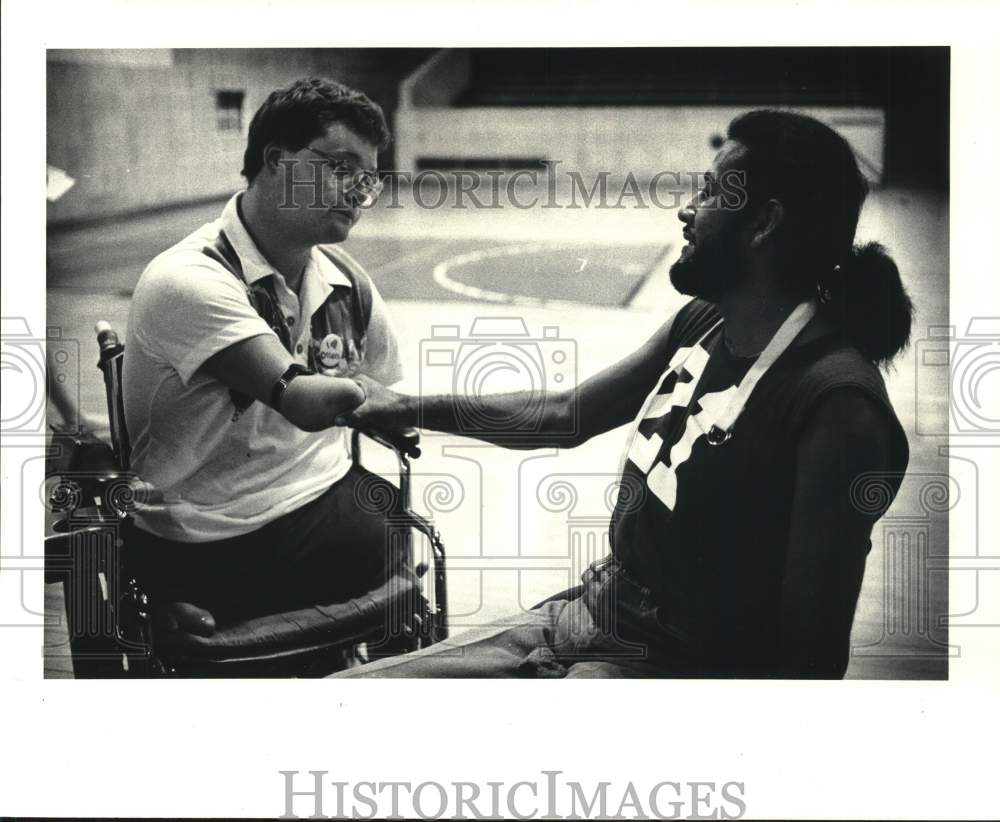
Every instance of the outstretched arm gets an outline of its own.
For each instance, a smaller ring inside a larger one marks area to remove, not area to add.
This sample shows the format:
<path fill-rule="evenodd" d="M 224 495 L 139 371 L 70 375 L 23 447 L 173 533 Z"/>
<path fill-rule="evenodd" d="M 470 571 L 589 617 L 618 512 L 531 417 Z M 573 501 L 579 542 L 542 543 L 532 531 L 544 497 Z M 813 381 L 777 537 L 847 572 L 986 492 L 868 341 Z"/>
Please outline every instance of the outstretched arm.
<path fill-rule="evenodd" d="M 638 350 L 572 389 L 539 395 L 528 391 L 465 398 L 448 395 L 421 397 L 393 392 L 368 379 L 359 379 L 367 395 L 366 401 L 352 412 L 342 415 L 345 424 L 386 429 L 414 426 L 472 437 L 512 448 L 533 448 L 549 446 L 577 446 L 595 436 L 632 421 L 669 360 L 668 337 L 672 317 Z M 504 421 L 517 420 L 527 409 L 540 402 L 542 406 L 538 414 L 530 415 L 531 422 L 522 429 L 504 425 Z M 460 412 L 462 402 L 472 404 L 477 412 L 475 428 L 471 430 Z M 485 423 L 488 419 L 499 421 L 493 430 Z"/>
<path fill-rule="evenodd" d="M 268 404 L 275 384 L 293 360 L 275 336 L 259 335 L 238 342 L 215 354 L 202 365 L 202 370 L 228 387 Z M 355 380 L 318 375 L 301 375 L 291 381 L 281 400 L 280 413 L 293 424 L 306 431 L 318 431 L 334 426 L 336 417 L 358 406 L 365 398 L 364 391 Z"/>
<path fill-rule="evenodd" d="M 791 678 L 843 678 L 848 662 L 850 635 L 870 543 L 871 530 L 882 512 L 863 510 L 852 501 L 851 486 L 860 475 L 887 469 L 889 438 L 885 417 L 874 401 L 856 391 L 837 391 L 825 399 L 808 426 L 798 448 L 796 485 L 786 566 L 781 589 L 780 650 L 782 675 Z"/>
<path fill-rule="evenodd" d="M 243 285 L 234 275 L 202 254 L 195 259 L 154 263 L 144 273 L 133 299 L 130 330 L 133 341 L 173 367 L 185 386 L 197 374 L 203 374 L 255 400 L 269 405 L 274 384 L 294 360 L 275 334 L 249 302 Z M 332 426 L 336 415 L 356 407 L 364 398 L 364 392 L 353 380 L 302 375 L 291 382 L 282 400 L 281 413 L 294 425 L 312 432 Z"/>

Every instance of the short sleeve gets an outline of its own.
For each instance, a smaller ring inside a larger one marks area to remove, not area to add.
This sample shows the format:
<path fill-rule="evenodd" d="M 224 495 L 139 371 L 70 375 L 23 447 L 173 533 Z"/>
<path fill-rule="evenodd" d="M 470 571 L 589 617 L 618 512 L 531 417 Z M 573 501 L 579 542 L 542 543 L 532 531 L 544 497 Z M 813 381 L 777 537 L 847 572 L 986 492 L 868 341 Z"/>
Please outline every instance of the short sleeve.
<path fill-rule="evenodd" d="M 199 256 L 189 260 L 176 256 L 162 262 L 154 261 L 147 270 L 133 298 L 134 334 L 151 353 L 162 358 L 177 371 L 186 386 L 198 369 L 213 355 L 242 340 L 274 332 L 249 304 L 243 284 L 228 272 Z"/>
<path fill-rule="evenodd" d="M 371 283 L 372 308 L 371 315 L 367 329 L 367 345 L 363 372 L 384 385 L 392 385 L 403 378 L 403 370 L 397 336 L 384 301 L 375 286 Z"/>
<path fill-rule="evenodd" d="M 676 314 L 670 332 L 670 340 L 673 351 L 680 347 L 693 345 L 718 323 L 721 317 L 716 306 L 704 300 L 695 298 L 683 306 Z"/>

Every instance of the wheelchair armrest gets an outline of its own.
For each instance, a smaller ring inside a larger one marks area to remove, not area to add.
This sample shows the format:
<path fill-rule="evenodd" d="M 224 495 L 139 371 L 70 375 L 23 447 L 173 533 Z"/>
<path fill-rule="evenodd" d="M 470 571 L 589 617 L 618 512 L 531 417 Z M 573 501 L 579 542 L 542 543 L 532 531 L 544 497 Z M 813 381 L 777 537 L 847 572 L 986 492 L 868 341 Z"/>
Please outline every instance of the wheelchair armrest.
<path fill-rule="evenodd" d="M 46 477 L 54 476 L 70 472 L 77 476 L 86 473 L 96 476 L 118 474 L 121 470 L 116 460 L 111 446 L 89 431 L 50 426 L 52 435 L 46 459 Z"/>
<path fill-rule="evenodd" d="M 212 614 L 208 611 L 190 603 L 182 602 L 170 602 L 153 608 L 153 621 L 156 628 L 170 632 L 181 631 L 205 638 L 213 636 L 216 631 L 216 623 Z"/>
<path fill-rule="evenodd" d="M 409 457 L 417 458 L 422 454 L 419 446 L 420 440 L 420 432 L 415 428 L 404 428 L 392 430 L 361 429 L 361 433 L 386 447 L 391 448 Z"/>

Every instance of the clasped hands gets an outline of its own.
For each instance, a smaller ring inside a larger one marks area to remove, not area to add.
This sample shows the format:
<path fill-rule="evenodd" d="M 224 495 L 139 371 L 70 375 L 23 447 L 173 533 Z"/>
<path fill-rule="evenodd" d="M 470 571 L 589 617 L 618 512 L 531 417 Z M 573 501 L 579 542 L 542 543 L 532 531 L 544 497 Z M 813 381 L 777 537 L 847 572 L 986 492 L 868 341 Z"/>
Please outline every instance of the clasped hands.
<path fill-rule="evenodd" d="M 359 374 L 351 379 L 364 391 L 365 397 L 361 404 L 352 410 L 338 415 L 335 420 L 336 425 L 365 429 L 384 429 L 389 430 L 412 426 L 416 420 L 410 418 L 415 416 L 413 398 L 396 392 L 363 374 Z"/>

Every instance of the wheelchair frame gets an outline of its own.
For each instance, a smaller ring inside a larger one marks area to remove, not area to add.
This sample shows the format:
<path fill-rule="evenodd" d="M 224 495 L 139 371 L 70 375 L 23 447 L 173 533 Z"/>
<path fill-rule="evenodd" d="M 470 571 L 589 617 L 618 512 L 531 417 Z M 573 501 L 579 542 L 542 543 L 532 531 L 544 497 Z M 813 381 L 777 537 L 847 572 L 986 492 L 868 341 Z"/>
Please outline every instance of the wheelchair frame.
<path fill-rule="evenodd" d="M 395 630 L 396 620 L 386 613 L 374 632 L 330 637 L 319 643 L 253 657 L 219 662 L 200 669 L 197 661 L 174 659 L 158 650 L 150 594 L 134 568 L 129 568 L 126 543 L 136 500 L 136 476 L 130 472 L 130 445 L 125 423 L 122 386 L 123 347 L 108 324 L 98 322 L 99 368 L 103 372 L 111 436 L 111 446 L 77 431 L 69 445 L 81 463 L 51 474 L 59 479 L 48 498 L 53 509 L 68 513 L 53 526 L 57 533 L 45 539 L 46 582 L 63 581 L 74 674 L 78 678 L 112 678 L 134 676 L 253 676 L 322 675 L 336 669 L 344 658 L 355 655 L 360 644 Z M 386 655 L 419 649 L 448 637 L 446 558 L 440 533 L 431 521 L 411 510 L 411 458 L 420 457 L 419 432 L 411 429 L 401 432 L 352 430 L 351 445 L 353 465 L 361 467 L 362 434 L 394 452 L 399 466 L 399 491 L 394 509 L 386 514 L 387 524 L 394 532 L 405 562 L 412 566 L 412 530 L 424 534 L 430 546 L 433 563 L 434 606 L 420 594 L 418 611 L 403 615 L 399 622 L 403 632 L 383 643 Z M 415 570 L 420 578 L 428 571 L 423 562 Z M 95 506 L 80 506 L 86 500 Z"/>

